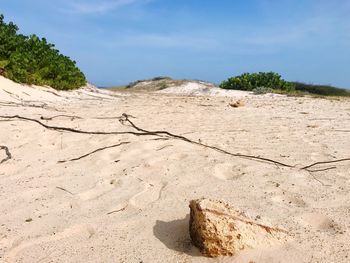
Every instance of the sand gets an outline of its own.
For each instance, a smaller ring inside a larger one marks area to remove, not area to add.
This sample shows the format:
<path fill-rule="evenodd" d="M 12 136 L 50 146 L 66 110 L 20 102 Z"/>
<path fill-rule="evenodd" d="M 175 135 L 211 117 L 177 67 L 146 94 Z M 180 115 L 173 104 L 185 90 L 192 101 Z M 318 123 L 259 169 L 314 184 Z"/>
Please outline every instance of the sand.
<path fill-rule="evenodd" d="M 346 99 L 333 100 L 307 97 L 261 96 L 238 92 L 219 96 L 181 96 L 169 93 L 122 93 L 97 90 L 91 86 L 72 92 L 58 92 L 48 88 L 23 86 L 0 77 L 0 116 L 17 115 L 42 121 L 46 125 L 67 127 L 87 131 L 136 131 L 131 127 L 122 125 L 117 118 L 124 113 L 134 116 L 131 120 L 138 126 L 147 130 L 164 130 L 236 153 L 265 157 L 296 166 L 292 168 L 226 155 L 220 152 L 176 139 L 162 139 L 156 136 L 112 135 L 96 135 L 50 130 L 34 122 L 0 118 L 0 145 L 7 146 L 13 158 L 0 164 L 0 262 L 239 262 L 350 262 L 350 161 L 313 167 L 315 170 L 336 167 L 330 170 L 311 172 L 299 169 L 307 164 L 350 157 L 350 101 Z M 282 246 L 268 246 L 253 250 L 246 250 L 232 258 L 211 259 L 203 257 L 191 244 L 188 231 L 189 201 L 202 197 L 224 200 L 262 222 L 288 230 L 290 241 Z M 99 151 L 75 161 L 59 162 L 78 158 L 99 148 L 123 143 L 129 143 Z M 228 105 L 237 99 L 244 99 L 245 107 L 233 108 Z M 5 151 L 0 150 L 0 161 L 6 157 Z"/>

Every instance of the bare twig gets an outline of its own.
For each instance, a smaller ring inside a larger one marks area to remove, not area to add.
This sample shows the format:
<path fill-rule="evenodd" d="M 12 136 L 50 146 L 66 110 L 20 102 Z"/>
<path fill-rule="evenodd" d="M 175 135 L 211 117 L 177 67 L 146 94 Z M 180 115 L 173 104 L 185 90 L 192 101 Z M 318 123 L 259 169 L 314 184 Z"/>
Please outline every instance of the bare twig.
<path fill-rule="evenodd" d="M 4 89 L 2 90 L 7 93 L 11 96 L 11 97 L 15 99 L 20 100 L 20 97 L 19 96 Z"/>
<path fill-rule="evenodd" d="M 250 155 L 232 153 L 223 149 L 217 147 L 204 144 L 203 143 L 194 141 L 187 138 L 183 136 L 178 135 L 165 131 L 151 131 L 145 130 L 137 126 L 129 119 L 127 114 L 123 113 L 122 117 L 120 120 L 122 124 L 128 123 L 135 129 L 140 132 L 145 132 L 154 135 L 164 135 L 172 138 L 177 139 L 193 144 L 197 145 L 217 151 L 227 155 L 249 159 L 257 160 L 275 164 L 281 166 L 291 168 L 295 166 L 290 165 L 277 161 L 268 158 Z"/>
<path fill-rule="evenodd" d="M 156 151 L 159 151 L 164 149 L 168 147 L 172 147 L 174 145 L 166 145 L 162 147 L 161 146 L 158 150 L 157 148 Z"/>
<path fill-rule="evenodd" d="M 42 122 L 38 120 L 21 116 L 17 115 L 12 115 L 14 116 L 0 116 L 0 118 L 7 119 L 16 119 L 28 121 L 36 123 L 47 129 L 58 131 L 64 131 L 74 133 L 84 134 L 101 135 L 116 135 L 129 134 L 137 136 L 146 135 L 156 135 L 156 134 L 145 132 L 135 132 L 127 131 L 123 132 L 119 131 L 115 132 L 92 131 L 87 131 L 64 127 L 47 125 Z"/>
<path fill-rule="evenodd" d="M 129 205 L 126 205 L 126 206 L 120 209 L 109 212 L 106 214 L 108 215 L 119 212 L 124 211 L 127 207 Z"/>
<path fill-rule="evenodd" d="M 100 148 L 97 149 L 93 151 L 83 155 L 79 157 L 78 157 L 68 160 L 59 161 L 58 163 L 62 163 L 76 161 L 84 158 L 95 153 L 103 150 L 112 148 L 127 144 L 131 143 L 129 142 L 120 142 L 122 143 L 115 144 L 113 145 Z"/>
<path fill-rule="evenodd" d="M 343 158 L 345 159 L 341 159 L 330 161 L 316 162 L 301 168 L 303 170 L 310 170 L 308 169 L 317 165 L 324 164 L 338 163 L 341 162 L 350 161 L 350 158 Z"/>
<path fill-rule="evenodd" d="M 318 172 L 332 170 L 338 168 L 334 166 L 333 167 L 323 168 L 325 169 L 311 170 L 307 170 L 310 172 Z"/>
<path fill-rule="evenodd" d="M 134 124 L 130 119 L 130 116 L 124 113 L 119 119 L 119 120 L 123 125 L 127 124 L 136 130 L 136 132 L 130 131 L 116 131 L 112 132 L 92 131 L 88 131 L 80 130 L 72 128 L 56 126 L 52 126 L 45 124 L 38 120 L 17 115 L 9 116 L 0 116 L 0 118 L 7 119 L 7 120 L 16 119 L 34 122 L 48 129 L 62 132 L 63 131 L 82 134 L 103 135 L 117 135 L 128 134 L 136 136 L 157 136 L 156 140 L 157 139 L 176 139 L 184 141 L 192 144 L 211 149 L 224 154 L 236 157 L 243 158 L 251 160 L 267 162 L 279 166 L 291 168 L 295 168 L 295 165 L 291 165 L 274 160 L 269 158 L 251 155 L 242 154 L 238 153 L 233 153 L 215 146 L 208 145 L 203 143 L 199 140 L 199 142 L 195 141 L 183 136 L 171 133 L 167 131 L 151 131 L 143 129 Z M 299 169 L 309 171 L 315 172 L 318 170 L 310 170 L 310 168 L 320 164 L 326 164 L 342 162 L 346 161 L 350 161 L 350 158 L 346 158 L 342 159 L 330 161 L 320 162 L 313 163 Z M 77 159 L 83 158 L 97 151 L 103 150 L 107 148 L 100 148 L 88 154 L 78 158 L 72 159 L 73 161 Z M 120 145 L 106 146 L 108 147 L 115 147 Z"/>
<path fill-rule="evenodd" d="M 75 195 L 73 193 L 68 190 L 67 190 L 64 188 L 56 186 L 56 188 L 66 192 L 72 195 Z"/>
<path fill-rule="evenodd" d="M 60 114 L 62 115 L 57 115 L 50 117 L 45 117 L 41 116 L 40 119 L 43 120 L 52 120 L 56 118 L 63 117 L 70 118 L 71 120 L 78 119 L 82 119 L 82 117 L 70 115 L 66 115 Z"/>
<path fill-rule="evenodd" d="M 12 158 L 12 156 L 10 152 L 8 147 L 6 146 L 4 146 L 0 145 L 0 150 L 4 150 L 6 155 L 6 158 L 5 158 L 0 161 L 0 165 L 1 164 L 7 161 Z"/>

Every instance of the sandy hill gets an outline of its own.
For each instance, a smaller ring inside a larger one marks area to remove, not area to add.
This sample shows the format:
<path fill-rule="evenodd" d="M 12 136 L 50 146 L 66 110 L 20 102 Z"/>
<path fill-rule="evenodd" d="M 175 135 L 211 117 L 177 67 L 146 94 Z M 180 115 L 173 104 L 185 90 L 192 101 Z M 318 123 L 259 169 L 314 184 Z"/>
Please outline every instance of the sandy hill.
<path fill-rule="evenodd" d="M 214 84 L 209 82 L 202 81 L 196 80 L 176 80 L 166 77 L 159 77 L 149 80 L 141 80 L 131 83 L 125 89 L 116 88 L 112 90 L 118 91 L 152 93 L 159 93 L 172 95 L 189 96 L 224 96 L 228 97 L 241 98 L 246 97 L 252 95 L 252 92 L 241 91 L 235 90 L 225 90 L 220 88 Z"/>
<path fill-rule="evenodd" d="M 217 87 L 213 84 L 208 82 L 195 80 L 178 80 L 172 79 L 168 77 L 158 77 L 148 80 L 139 80 L 129 84 L 126 88 L 130 90 L 137 91 L 158 91 L 167 89 L 171 88 L 184 86 L 190 84 L 195 84 L 199 86 L 200 87 L 209 89 L 213 88 Z"/>
<path fill-rule="evenodd" d="M 67 101 L 78 100 L 83 98 L 88 99 L 111 99 L 115 94 L 107 90 L 99 89 L 92 85 L 88 83 L 85 87 L 72 91 L 59 91 L 49 87 L 45 87 L 33 85 L 29 85 L 16 83 L 0 75 L 0 102 L 7 103 L 25 103 L 36 102 L 43 103 L 61 101 Z"/>
<path fill-rule="evenodd" d="M 179 88 L 193 90 L 193 83 L 167 88 L 176 90 L 166 94 L 157 92 L 113 92 L 97 89 L 90 86 L 71 92 L 59 92 L 46 87 L 21 85 L 0 77 L 0 262 L 12 263 L 51 262 L 121 262 L 129 263 L 152 262 L 206 263 L 251 262 L 261 263 L 286 262 L 349 262 L 350 242 L 350 162 L 345 160 L 350 157 L 350 99 L 331 100 L 280 96 L 258 96 L 247 94 L 242 98 L 237 92 L 227 96 L 218 95 L 184 96 L 184 91 L 177 95 Z M 261 224 L 286 229 L 289 241 L 281 245 L 263 244 L 258 248 L 245 250 L 233 257 L 214 259 L 203 257 L 191 242 L 189 234 L 189 201 L 203 197 L 227 201 Z M 228 105 L 240 98 L 245 102 L 244 106 L 235 108 Z M 321 161 L 330 161 L 333 163 L 317 163 Z"/>

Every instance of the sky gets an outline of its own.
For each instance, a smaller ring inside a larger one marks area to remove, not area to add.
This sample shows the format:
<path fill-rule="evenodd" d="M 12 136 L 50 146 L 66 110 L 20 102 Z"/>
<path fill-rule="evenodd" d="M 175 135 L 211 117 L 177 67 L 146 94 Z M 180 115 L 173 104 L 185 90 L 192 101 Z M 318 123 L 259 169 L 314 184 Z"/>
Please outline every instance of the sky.
<path fill-rule="evenodd" d="M 20 33 L 27 35 L 34 34 L 45 38 L 64 54 L 75 60 L 90 82 L 99 86 L 122 85 L 138 79 L 146 79 L 158 76 L 168 76 L 180 79 L 196 79 L 219 83 L 229 77 L 241 74 L 245 72 L 272 71 L 280 73 L 285 80 L 319 84 L 329 84 L 350 89 L 350 1 L 346 0 L 175 0 L 48 0 L 0 0 L 0 13 L 3 13 L 7 22 L 12 21 L 20 27 Z"/>

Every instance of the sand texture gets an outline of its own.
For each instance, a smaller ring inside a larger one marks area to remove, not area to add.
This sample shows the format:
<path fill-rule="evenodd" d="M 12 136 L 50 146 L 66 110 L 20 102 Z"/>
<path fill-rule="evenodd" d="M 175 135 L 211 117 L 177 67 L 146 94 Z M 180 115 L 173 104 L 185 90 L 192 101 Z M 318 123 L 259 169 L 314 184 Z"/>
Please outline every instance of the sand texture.
<path fill-rule="evenodd" d="M 23 86 L 0 77 L 0 146 L 6 146 L 11 154 L 9 159 L 4 147 L 0 151 L 0 175 L 0 262 L 145 262 L 257 262 L 350 262 L 350 161 L 314 166 L 307 170 L 299 169 L 317 161 L 329 161 L 350 157 L 350 101 L 346 99 L 327 99 L 270 95 L 256 96 L 248 93 L 232 92 L 218 96 L 181 96 L 170 93 L 145 93 L 100 91 L 91 86 L 72 92 L 58 92 L 48 88 Z M 204 257 L 190 242 L 189 229 L 189 201 L 203 197 L 226 201 L 261 223 L 285 229 L 290 237 L 289 241 L 283 244 L 244 250 L 234 257 L 212 259 Z M 272 163 L 229 155 L 228 152 L 264 157 L 296 167 L 286 167 Z M 170 136 L 164 133 L 150 133 L 145 131 L 166 131 L 188 138 Z M 244 106 L 235 108 L 228 105 L 238 100 L 244 100 Z M 142 129 L 136 130 L 132 123 Z M 207 148 L 204 144 L 218 148 Z M 76 131 L 95 132 L 90 134 Z"/>

